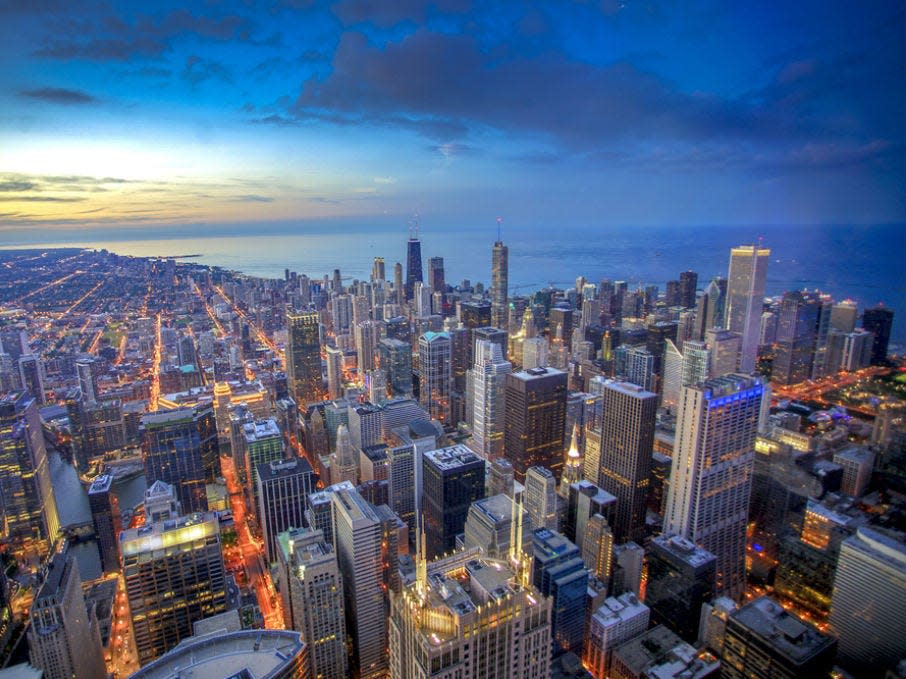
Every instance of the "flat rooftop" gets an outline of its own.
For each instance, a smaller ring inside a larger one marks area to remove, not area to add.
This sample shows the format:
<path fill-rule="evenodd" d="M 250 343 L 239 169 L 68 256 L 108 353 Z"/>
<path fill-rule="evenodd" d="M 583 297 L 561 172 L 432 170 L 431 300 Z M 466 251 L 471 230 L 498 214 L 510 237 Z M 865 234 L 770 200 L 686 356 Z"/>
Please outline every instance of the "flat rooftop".
<path fill-rule="evenodd" d="M 483 463 L 483 460 L 479 457 L 467 446 L 463 444 L 455 444 L 457 445 L 426 452 L 424 454 L 424 458 L 430 461 L 435 466 L 443 471 L 451 470 L 476 463 Z"/>
<path fill-rule="evenodd" d="M 661 535 L 652 539 L 652 544 L 655 545 L 691 566 L 696 568 L 716 559 L 715 555 L 708 551 L 696 545 L 689 540 L 677 535 Z"/>
<path fill-rule="evenodd" d="M 283 670 L 294 662 L 305 646 L 300 633 L 281 630 L 249 630 L 224 634 L 217 632 L 208 635 L 186 639 L 169 652 L 133 674 L 130 679 L 221 679 L 239 677 L 254 679 L 263 679 L 280 675 Z"/>
<path fill-rule="evenodd" d="M 833 643 L 834 639 L 800 620 L 795 616 L 789 613 L 778 603 L 767 596 L 763 596 L 750 602 L 731 615 L 732 619 L 757 635 L 763 642 L 772 647 L 782 655 L 798 663 L 804 662 Z"/>

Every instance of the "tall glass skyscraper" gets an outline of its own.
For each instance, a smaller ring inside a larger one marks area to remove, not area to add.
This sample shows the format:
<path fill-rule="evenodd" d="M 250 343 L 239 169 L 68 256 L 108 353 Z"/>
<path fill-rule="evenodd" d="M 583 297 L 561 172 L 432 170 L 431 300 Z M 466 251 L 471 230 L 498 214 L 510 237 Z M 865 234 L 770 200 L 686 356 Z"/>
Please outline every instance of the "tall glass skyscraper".
<path fill-rule="evenodd" d="M 508 249 L 499 238 L 492 248 L 492 271 L 491 282 L 492 288 L 491 292 L 492 300 L 492 325 L 498 328 L 508 329 L 507 320 L 508 310 L 507 305 L 508 283 Z"/>
<path fill-rule="evenodd" d="M 286 321 L 288 334 L 286 352 L 286 371 L 288 388 L 293 398 L 300 407 L 308 403 L 324 400 L 325 394 L 321 368 L 319 326 L 319 315 L 315 310 L 299 312 L 288 311 Z"/>
<path fill-rule="evenodd" d="M 758 348 L 760 324 L 764 297 L 768 264 L 771 250 L 753 245 L 743 245 L 731 249 L 728 279 L 725 320 L 727 329 L 741 334 L 742 338 L 738 364 L 739 372 L 750 373 L 754 371 Z"/>
<path fill-rule="evenodd" d="M 406 300 L 412 299 L 415 282 L 423 282 L 421 244 L 416 230 L 410 237 L 407 243 L 406 289 Z"/>

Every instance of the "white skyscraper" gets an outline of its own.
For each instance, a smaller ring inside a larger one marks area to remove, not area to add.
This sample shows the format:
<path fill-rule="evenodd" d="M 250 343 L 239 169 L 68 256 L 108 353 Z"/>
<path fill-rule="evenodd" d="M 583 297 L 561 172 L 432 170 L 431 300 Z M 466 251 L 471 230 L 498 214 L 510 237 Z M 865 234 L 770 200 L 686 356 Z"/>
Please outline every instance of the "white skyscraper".
<path fill-rule="evenodd" d="M 472 397 L 473 448 L 480 456 L 489 461 L 495 460 L 503 455 L 504 439 L 505 375 L 512 371 L 512 364 L 504 358 L 500 344 L 485 340 L 477 340 L 473 366 L 467 373 Z"/>
<path fill-rule="evenodd" d="M 330 456 L 330 480 L 332 485 L 348 480 L 354 485 L 358 482 L 357 453 L 350 439 L 348 427 L 344 424 L 340 424 L 337 430 L 335 451 Z"/>
<path fill-rule="evenodd" d="M 529 468 L 526 473 L 524 494 L 525 508 L 528 513 L 535 528 L 547 528 L 556 532 L 558 525 L 558 500 L 556 479 L 551 471 L 545 467 L 535 466 Z"/>
<path fill-rule="evenodd" d="M 326 349 L 326 359 L 328 383 L 328 394 L 331 399 L 341 398 L 343 389 L 343 362 L 344 352 L 340 349 L 329 345 Z"/>
<path fill-rule="evenodd" d="M 771 253 L 769 249 L 751 245 L 745 245 L 732 248 L 729 267 L 726 308 L 726 328 L 742 335 L 738 366 L 739 372 L 750 373 L 754 371 L 757 354 L 760 330 L 760 326 L 769 258 Z"/>
<path fill-rule="evenodd" d="M 382 559 L 382 530 L 381 519 L 370 504 L 354 489 L 341 488 L 330 494 L 333 505 L 334 538 L 340 570 L 344 577 L 347 629 L 352 639 L 351 667 L 352 676 L 364 679 L 385 677 L 388 669 L 387 654 L 387 608 L 383 588 Z"/>
<path fill-rule="evenodd" d="M 451 357 L 452 345 L 449 333 L 428 332 L 423 334 L 419 339 L 420 400 L 422 407 L 429 412 L 432 418 L 446 424 L 451 417 L 450 398 L 452 376 L 451 367 Z"/>
<path fill-rule="evenodd" d="M 585 650 L 584 664 L 596 678 L 608 677 L 611 657 L 614 648 L 642 633 L 649 627 L 650 609 L 632 593 L 626 593 L 618 597 L 610 597 L 591 615 Z"/>
<path fill-rule="evenodd" d="M 839 639 L 839 659 L 844 668 L 880 676 L 906 656 L 906 636 L 903 632 L 903 614 L 906 609 L 906 544 L 903 534 L 872 527 L 860 527 L 856 534 L 842 541 L 834 584 L 829 622 L 833 632 Z"/>
<path fill-rule="evenodd" d="M 717 594 L 739 598 L 745 587 L 745 550 L 746 528 L 754 462 L 754 449 L 764 388 L 758 379 L 738 374 L 730 374 L 683 388 L 678 406 L 677 429 L 665 519 L 665 532 L 678 534 L 700 545 L 717 556 Z"/>

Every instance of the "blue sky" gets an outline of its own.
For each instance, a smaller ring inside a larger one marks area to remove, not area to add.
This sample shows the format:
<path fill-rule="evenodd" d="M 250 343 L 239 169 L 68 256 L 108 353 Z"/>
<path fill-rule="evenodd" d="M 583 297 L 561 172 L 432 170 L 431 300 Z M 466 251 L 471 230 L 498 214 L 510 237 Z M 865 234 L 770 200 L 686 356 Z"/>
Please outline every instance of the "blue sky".
<path fill-rule="evenodd" d="M 465 226 L 491 222 L 497 216 L 525 225 L 801 224 L 906 222 L 906 7 L 903 2 L 666 2 L 625 0 L 533 2 L 380 0 L 160 3 L 47 0 L 0 0 L 0 233 L 30 227 L 53 229 L 144 229 L 157 225 L 300 221 L 337 217 L 404 223 L 417 213 L 425 223 Z"/>

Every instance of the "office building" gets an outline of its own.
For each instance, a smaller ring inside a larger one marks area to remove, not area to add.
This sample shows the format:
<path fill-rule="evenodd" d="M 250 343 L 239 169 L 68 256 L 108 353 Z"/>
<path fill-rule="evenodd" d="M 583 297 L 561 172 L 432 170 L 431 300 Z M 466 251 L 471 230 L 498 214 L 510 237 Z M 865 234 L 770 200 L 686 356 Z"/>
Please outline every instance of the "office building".
<path fill-rule="evenodd" d="M 44 388 L 44 367 L 42 362 L 39 357 L 31 354 L 19 356 L 18 363 L 20 383 L 23 389 L 36 399 L 39 405 L 46 404 Z"/>
<path fill-rule="evenodd" d="M 104 679 L 106 675 L 97 620 L 87 611 L 76 560 L 63 552 L 54 555 L 46 567 L 43 583 L 35 596 L 30 609 L 27 635 L 30 663 L 42 671 L 45 679 Z"/>
<path fill-rule="evenodd" d="M 330 399 L 337 399 L 342 398 L 344 389 L 344 381 L 343 366 L 345 353 L 342 349 L 332 346 L 325 347 L 325 359 L 327 378 L 327 397 Z"/>
<path fill-rule="evenodd" d="M 728 330 L 717 328 L 712 328 L 705 331 L 705 342 L 710 355 L 709 376 L 717 377 L 735 372 L 741 349 L 742 336 L 738 333 Z"/>
<path fill-rule="evenodd" d="M 600 514 L 594 514 L 589 519 L 585 529 L 583 539 L 581 544 L 583 561 L 593 577 L 605 583 L 609 583 L 612 573 L 614 540 L 612 531 L 606 518 Z"/>
<path fill-rule="evenodd" d="M 617 498 L 584 478 L 576 482 L 568 485 L 565 495 L 566 503 L 566 518 L 562 522 L 564 535 L 578 545 L 582 545 L 587 524 L 591 517 L 597 514 L 604 516 L 611 524 L 615 515 L 617 504 Z"/>
<path fill-rule="evenodd" d="M 423 516 L 426 534 L 426 551 L 429 559 L 454 551 L 456 544 L 456 536 L 463 532 L 471 503 L 485 496 L 485 462 L 465 445 L 458 444 L 453 446 L 425 452 L 423 456 Z"/>
<path fill-rule="evenodd" d="M 383 589 L 384 576 L 382 566 L 382 520 L 374 508 L 354 489 L 339 488 L 330 494 L 333 508 L 334 526 L 334 539 L 339 567 L 344 579 L 346 629 L 352 641 L 352 651 L 350 655 L 351 676 L 365 679 L 384 677 L 387 673 L 387 609 Z"/>
<path fill-rule="evenodd" d="M 906 637 L 903 633 L 903 612 L 906 608 L 906 539 L 903 534 L 879 528 L 862 526 L 856 534 L 842 541 L 834 583 L 829 621 L 831 630 L 839 640 L 838 662 L 846 669 L 855 672 L 878 675 L 894 666 L 906 656 Z"/>
<path fill-rule="evenodd" d="M 743 245 L 731 249 L 726 296 L 725 325 L 726 329 L 740 334 L 741 340 L 737 369 L 742 373 L 748 374 L 754 371 L 757 354 L 760 326 L 767 275 L 767 269 L 771 251 L 760 246 L 750 245 Z"/>
<path fill-rule="evenodd" d="M 492 305 L 492 315 L 491 322 L 494 327 L 508 329 L 508 320 L 507 316 L 508 310 L 507 302 L 508 288 L 508 247 L 498 238 L 492 249 L 491 297 Z"/>
<path fill-rule="evenodd" d="M 283 437 L 274 418 L 247 423 L 243 426 L 245 475 L 252 511 L 257 514 L 259 506 L 258 466 L 280 461 L 285 458 L 285 445 Z M 260 514 L 257 518 L 260 524 L 261 518 Z"/>
<path fill-rule="evenodd" d="M 121 527 L 121 516 L 119 506 L 115 496 L 111 491 L 114 478 L 110 475 L 104 474 L 96 478 L 88 488 L 88 500 L 103 572 L 108 573 L 118 572 L 120 565 L 118 547 L 118 540 Z"/>
<path fill-rule="evenodd" d="M 640 601 L 635 594 L 626 593 L 616 597 L 609 597 L 591 616 L 585 645 L 584 666 L 598 679 L 608 678 L 613 650 L 621 644 L 642 634 L 648 628 L 650 612 L 647 606 Z"/>
<path fill-rule="evenodd" d="M 220 474 L 218 438 L 212 406 L 199 406 L 152 412 L 142 416 L 139 431 L 142 442 L 142 452 L 145 476 L 149 483 L 159 480 L 173 486 L 184 512 L 189 513 L 208 510 L 205 484 L 214 482 Z"/>
<path fill-rule="evenodd" d="M 322 375 L 320 351 L 320 318 L 318 312 L 313 311 L 288 311 L 286 317 L 287 334 L 286 357 L 286 375 L 289 394 L 300 407 L 310 403 L 324 400 L 325 394 Z"/>
<path fill-rule="evenodd" d="M 296 529 L 279 534 L 277 576 L 283 604 L 284 621 L 287 628 L 299 631 L 309 644 L 308 653 L 312 677 L 327 679 L 345 679 L 347 675 L 346 631 L 343 577 L 339 569 L 336 554 L 320 530 Z"/>
<path fill-rule="evenodd" d="M 330 484 L 337 484 L 347 480 L 354 485 L 358 483 L 358 476 L 357 453 L 351 442 L 348 429 L 345 424 L 340 424 L 337 430 L 335 451 L 330 455 Z"/>
<path fill-rule="evenodd" d="M 488 465 L 487 490 L 487 496 L 492 496 L 500 494 L 504 494 L 510 497 L 515 497 L 515 488 L 514 484 L 515 480 L 512 464 L 504 458 L 499 458 Z"/>
<path fill-rule="evenodd" d="M 665 519 L 665 531 L 677 534 L 699 545 L 717 557 L 717 594 L 739 598 L 745 587 L 745 541 L 754 462 L 754 447 L 764 388 L 756 378 L 736 374 L 715 378 L 683 389 L 677 417 L 677 429 Z"/>
<path fill-rule="evenodd" d="M 747 603 L 729 616 L 723 642 L 721 676 L 730 679 L 795 679 L 801 677 L 830 677 L 836 650 L 836 640 L 788 612 L 778 603 L 765 595 Z"/>
<path fill-rule="evenodd" d="M 120 538 L 122 569 L 139 663 L 144 665 L 172 649 L 181 641 L 192 635 L 194 622 L 224 612 L 226 608 L 225 573 L 220 538 L 219 521 L 213 513 L 196 513 L 179 518 L 156 522 L 122 531 Z"/>
<path fill-rule="evenodd" d="M 564 463 L 564 443 L 566 419 L 567 373 L 553 368 L 535 368 L 506 375 L 505 393 L 505 422 L 504 455 L 512 463 L 517 481 L 524 482 L 529 466 L 545 466 L 558 478 Z"/>
<path fill-rule="evenodd" d="M 657 357 L 648 350 L 646 346 L 622 344 L 614 352 L 614 374 L 620 379 L 629 382 L 652 392 L 656 389 L 657 375 Z"/>
<path fill-rule="evenodd" d="M 875 454 L 869 448 L 852 445 L 833 455 L 833 463 L 841 466 L 843 470 L 843 476 L 840 491 L 855 498 L 861 498 L 868 486 L 874 466 Z"/>
<path fill-rule="evenodd" d="M 380 340 L 378 344 L 378 352 L 381 369 L 386 373 L 389 387 L 393 397 L 407 398 L 411 397 L 413 391 L 412 376 L 412 346 L 407 342 L 388 337 Z"/>
<path fill-rule="evenodd" d="M 617 503 L 612 527 L 616 541 L 641 540 L 645 531 L 646 502 L 648 492 L 657 404 L 657 395 L 629 382 L 607 381 L 601 387 L 600 392 L 602 408 L 600 454 L 599 486 L 617 498 Z"/>
<path fill-rule="evenodd" d="M 377 343 L 381 338 L 382 324 L 374 321 L 364 321 L 356 325 L 354 329 L 355 344 L 357 357 L 356 366 L 359 375 L 364 375 L 366 371 L 372 370 L 375 366 L 375 355 Z"/>
<path fill-rule="evenodd" d="M 472 427 L 473 448 L 484 460 L 493 461 L 502 457 L 504 452 L 504 418 L 506 375 L 512 371 L 511 363 L 505 360 L 500 345 L 488 340 L 477 340 L 473 366 L 468 372 L 472 407 L 471 419 Z"/>
<path fill-rule="evenodd" d="M 416 517 L 416 509 L 418 505 L 416 499 L 416 468 L 421 469 L 421 454 L 418 455 L 418 466 L 416 466 L 416 446 L 412 444 L 402 444 L 388 447 L 386 451 L 387 459 L 388 505 L 397 516 L 406 523 L 409 528 L 410 535 L 414 536 L 417 532 Z"/>
<path fill-rule="evenodd" d="M 775 352 L 771 373 L 772 380 L 781 384 L 794 384 L 799 383 L 811 377 L 817 339 L 816 335 L 821 307 L 820 300 L 816 295 L 794 291 L 784 293 L 781 307 Z"/>
<path fill-rule="evenodd" d="M 530 584 L 523 563 L 490 562 L 483 559 L 473 550 L 417 566 L 418 576 L 415 582 L 391 597 L 390 634 L 390 675 L 396 679 L 417 679 L 428 676 L 463 679 L 485 679 L 491 677 L 507 677 L 511 679 L 548 679 L 550 675 L 551 601 Z"/>
<path fill-rule="evenodd" d="M 686 308 L 694 308 L 696 301 L 696 294 L 698 278 L 698 274 L 690 270 L 680 272 L 679 279 L 679 306 Z"/>
<path fill-rule="evenodd" d="M 510 553 L 512 542 L 521 526 L 522 536 L 521 543 L 526 550 L 531 546 L 532 527 L 531 520 L 527 512 L 508 495 L 500 494 L 477 500 L 470 505 L 465 523 L 463 535 L 463 545 L 466 550 L 478 547 L 487 558 L 493 559 L 506 560 Z M 523 514 L 520 522 L 519 513 Z"/>
<path fill-rule="evenodd" d="M 559 523 L 559 504 L 557 492 L 557 483 L 552 471 L 546 467 L 534 466 L 527 470 L 524 480 L 524 497 L 525 507 L 535 528 L 546 528 L 550 530 L 557 530 Z"/>
<path fill-rule="evenodd" d="M 715 597 L 716 560 L 713 554 L 678 536 L 661 535 L 652 539 L 648 554 L 648 570 L 645 603 L 651 610 L 651 621 L 666 626 L 688 643 L 692 643 L 697 639 L 702 605 Z"/>
<path fill-rule="evenodd" d="M 185 677 L 196 679 L 222 679 L 226 677 L 241 679 L 260 677 L 270 679 L 315 679 L 308 666 L 308 646 L 299 632 L 280 630 L 241 630 L 226 632 L 215 632 L 186 639 L 162 657 L 144 666 L 129 679 L 181 679 Z"/>
<path fill-rule="evenodd" d="M 430 416 L 444 424 L 450 424 L 451 410 L 450 396 L 452 387 L 451 354 L 452 347 L 449 333 L 428 332 L 419 337 L 419 375 L 420 403 Z"/>
<path fill-rule="evenodd" d="M 581 655 L 583 645 L 585 618 L 585 604 L 589 575 L 578 547 L 562 535 L 544 528 L 539 528 L 533 531 L 533 566 L 532 581 L 535 587 L 552 600 L 551 635 L 555 653 L 571 651 Z"/>
<path fill-rule="evenodd" d="M 665 626 L 659 625 L 616 647 L 612 655 L 609 675 L 610 679 L 703 679 L 707 677 L 716 677 L 720 675 L 720 661 L 708 651 L 699 651 L 681 639 Z"/>
<path fill-rule="evenodd" d="M 890 335 L 893 324 L 894 311 L 880 305 L 864 311 L 862 319 L 862 326 L 864 330 L 873 333 L 873 338 L 871 354 L 871 365 L 878 365 L 886 362 Z"/>
<path fill-rule="evenodd" d="M 259 523 L 263 536 L 267 562 L 272 563 L 277 559 L 277 536 L 291 528 L 300 528 L 307 525 L 304 515 L 307 497 L 315 490 L 314 473 L 310 464 L 305 458 L 295 457 L 288 460 L 281 460 L 259 464 L 256 473 Z"/>
<path fill-rule="evenodd" d="M 41 555 L 46 554 L 56 537 L 59 525 L 54 489 L 52 484 L 37 401 L 27 392 L 19 391 L 0 396 L 0 498 L 2 502 L 2 533 L 10 543 L 13 551 L 31 552 Z"/>

